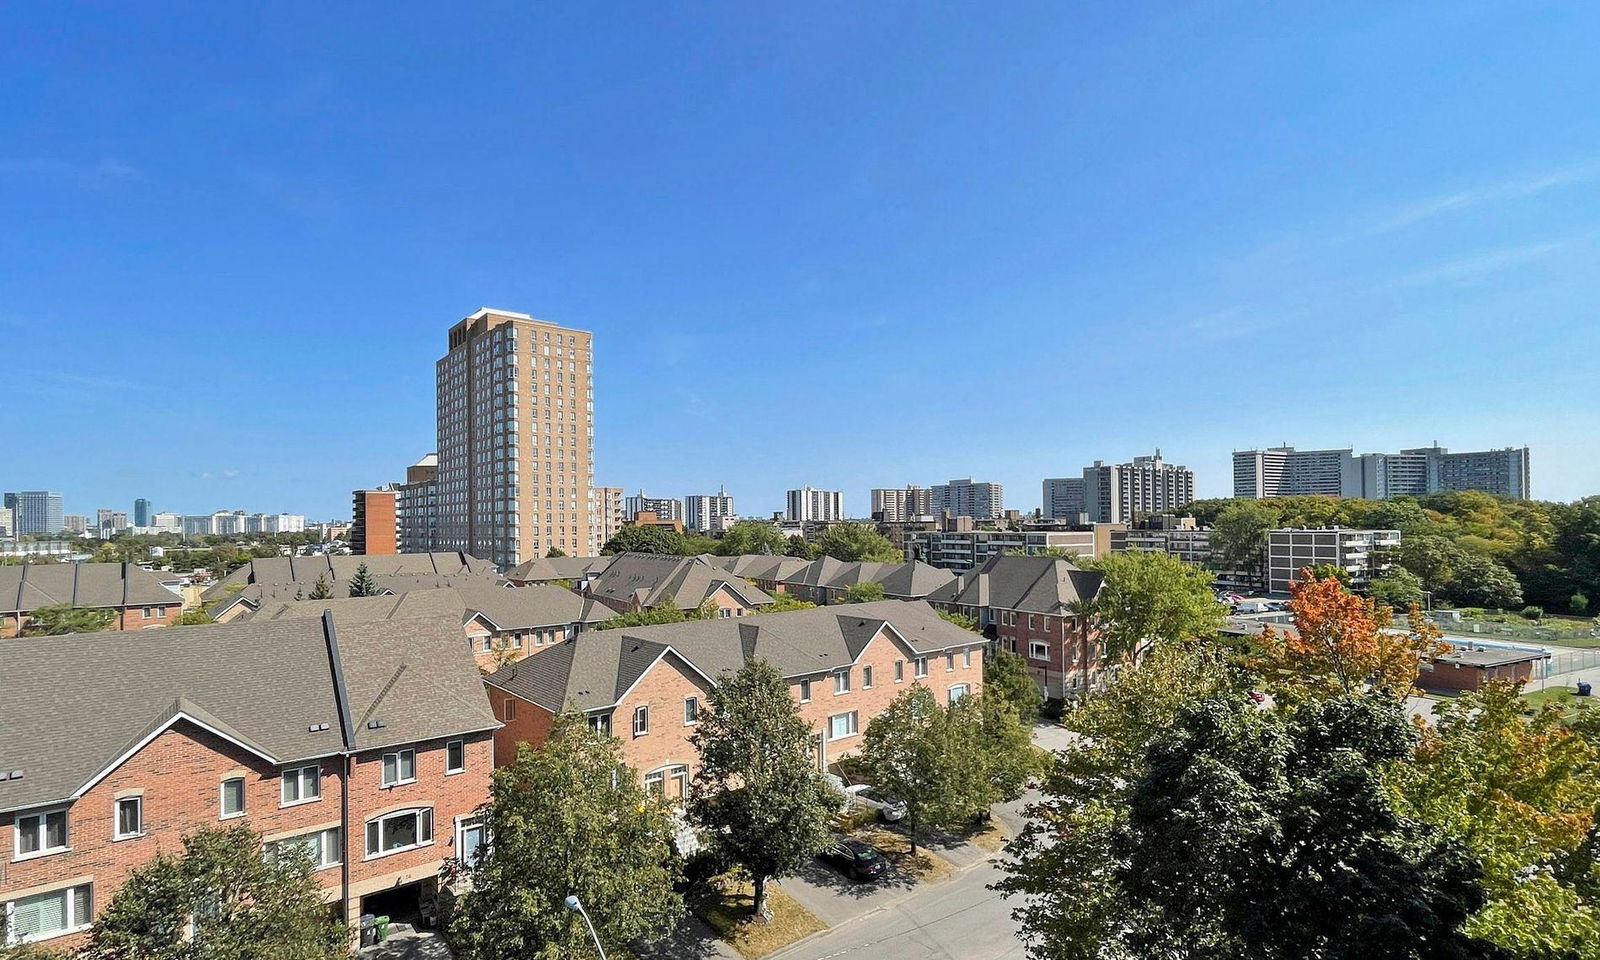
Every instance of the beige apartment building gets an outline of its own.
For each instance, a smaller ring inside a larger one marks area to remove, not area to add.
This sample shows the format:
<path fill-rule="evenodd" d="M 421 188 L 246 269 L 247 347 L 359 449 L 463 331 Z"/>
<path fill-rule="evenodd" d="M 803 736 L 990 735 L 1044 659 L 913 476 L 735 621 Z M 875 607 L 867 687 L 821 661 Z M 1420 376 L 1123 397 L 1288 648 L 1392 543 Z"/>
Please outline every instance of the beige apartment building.
<path fill-rule="evenodd" d="M 448 353 L 437 362 L 438 550 L 460 550 L 505 568 L 542 555 L 553 545 L 570 555 L 593 554 L 599 546 L 592 542 L 593 426 L 592 334 L 534 319 L 529 315 L 484 307 L 449 328 Z"/>

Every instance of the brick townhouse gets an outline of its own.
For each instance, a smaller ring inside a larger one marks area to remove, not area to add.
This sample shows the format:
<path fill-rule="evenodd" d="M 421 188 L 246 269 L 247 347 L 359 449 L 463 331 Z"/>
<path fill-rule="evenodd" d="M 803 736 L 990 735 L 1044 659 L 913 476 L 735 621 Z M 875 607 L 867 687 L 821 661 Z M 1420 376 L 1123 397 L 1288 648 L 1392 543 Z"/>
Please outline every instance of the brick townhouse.
<path fill-rule="evenodd" d="M 455 617 L 346 623 L 330 612 L 325 617 L 177 628 L 130 635 L 111 644 L 91 634 L 0 642 L 0 845 L 0 900 L 12 938 L 67 950 L 83 945 L 92 921 L 133 869 L 161 851 L 177 851 L 182 837 L 203 827 L 242 823 L 261 833 L 267 846 L 300 845 L 311 851 L 328 908 L 352 921 L 364 912 L 406 917 L 432 892 L 445 858 L 468 855 L 483 838 L 473 812 L 488 796 L 496 723 Z"/>
<path fill-rule="evenodd" d="M 349 581 L 363 564 L 381 592 L 396 593 L 453 586 L 465 583 L 505 584 L 492 564 L 460 552 L 431 553 L 370 556 L 319 556 L 258 558 L 250 560 L 207 587 L 201 597 L 207 611 L 217 622 L 228 622 L 260 609 L 262 605 L 309 598 L 320 580 L 327 584 L 333 598 L 349 597 Z"/>
<path fill-rule="evenodd" d="M 998 555 L 934 592 L 928 599 L 934 606 L 975 619 L 986 633 L 995 637 L 1001 648 L 1025 657 L 1031 672 L 1048 698 L 1076 697 L 1093 688 L 1101 673 L 1101 650 L 1089 620 L 1079 612 L 1081 604 L 1097 597 L 1105 575 L 1081 569 L 1063 559 L 1040 556 Z"/>
<path fill-rule="evenodd" d="M 521 742 L 543 743 L 558 712 L 571 709 L 585 715 L 592 727 L 609 732 L 621 740 L 624 759 L 650 785 L 675 798 L 683 795 L 698 763 L 689 739 L 716 680 L 755 658 L 770 663 L 784 676 L 816 736 L 816 759 L 822 767 L 858 751 L 867 724 L 914 682 L 928 686 L 944 702 L 981 691 L 985 640 L 946 621 L 923 602 L 884 601 L 725 620 L 708 620 L 586 633 L 542 654 L 505 667 L 485 678 L 496 717 L 504 724 L 495 737 L 496 764 L 509 763 Z"/>
<path fill-rule="evenodd" d="M 289 600 L 266 606 L 242 620 L 279 620 L 320 616 L 324 609 L 332 609 L 341 619 L 360 620 L 406 619 L 447 615 L 460 619 L 467 646 L 481 670 L 486 672 L 567 641 L 594 624 L 615 615 L 613 610 L 572 592 L 541 584 L 519 587 L 466 580 L 453 586 L 368 597 L 319 601 Z"/>
<path fill-rule="evenodd" d="M 718 618 L 743 618 L 774 599 L 743 578 L 732 574 L 702 557 L 685 557 L 626 552 L 618 556 L 586 588 L 585 595 L 620 613 L 658 608 L 670 602 L 682 610 L 693 611 L 708 603 L 716 606 Z"/>
<path fill-rule="evenodd" d="M 594 557 L 544 557 L 527 560 L 505 572 L 505 578 L 517 586 L 533 584 L 564 584 L 573 589 L 579 590 L 601 574 L 616 557 L 609 555 Z"/>
<path fill-rule="evenodd" d="M 162 578 L 135 565 L 123 563 L 71 563 L 67 564 L 27 564 L 0 566 L 0 638 L 18 636 L 32 611 L 43 607 L 66 605 L 112 611 L 114 617 L 108 630 L 135 630 L 176 625 L 182 611 L 182 597 L 163 585 Z"/>

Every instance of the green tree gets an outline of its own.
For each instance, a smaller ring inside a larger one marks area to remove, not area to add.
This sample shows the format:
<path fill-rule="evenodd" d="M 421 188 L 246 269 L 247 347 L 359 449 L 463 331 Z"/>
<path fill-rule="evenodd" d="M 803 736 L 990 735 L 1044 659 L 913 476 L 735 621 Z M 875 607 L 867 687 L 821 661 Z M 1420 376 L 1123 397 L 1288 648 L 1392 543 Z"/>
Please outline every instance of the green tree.
<path fill-rule="evenodd" d="M 1107 657 L 1133 663 L 1154 645 L 1180 642 L 1193 637 L 1213 637 L 1223 623 L 1223 611 L 1212 591 L 1213 574 L 1170 555 L 1156 552 L 1128 551 L 1088 561 L 1084 565 L 1104 573 L 1106 578 L 1097 596 L 1085 604 L 1085 611 L 1092 615 Z"/>
<path fill-rule="evenodd" d="M 332 590 L 326 574 L 321 574 L 317 579 L 309 599 L 314 600 L 321 600 L 332 599 Z"/>
<path fill-rule="evenodd" d="M 564 907 L 564 897 L 575 893 L 588 907 L 599 938 L 610 953 L 621 953 L 636 939 L 652 940 L 672 929 L 682 913 L 682 901 L 675 889 L 681 869 L 669 843 L 673 830 L 664 800 L 641 786 L 637 772 L 624 765 L 617 739 L 591 730 L 580 715 L 559 716 L 548 741 L 537 750 L 523 743 L 513 763 L 494 772 L 489 802 L 478 812 L 492 839 L 474 864 L 459 865 L 471 876 L 472 888 L 461 903 L 450 931 L 465 960 L 552 960 L 593 955 L 584 920 Z"/>
<path fill-rule="evenodd" d="M 735 523 L 728 528 L 719 541 L 715 552 L 724 556 L 755 555 L 783 555 L 787 546 L 787 538 L 770 522 L 748 520 Z"/>
<path fill-rule="evenodd" d="M 827 823 L 843 800 L 815 768 L 814 733 L 781 675 L 764 661 L 751 660 L 713 689 L 691 740 L 702 762 L 687 806 L 690 820 L 703 829 L 726 860 L 743 867 L 752 879 L 755 916 L 767 917 L 767 880 L 792 873 L 816 855 L 833 838 Z"/>
<path fill-rule="evenodd" d="M 784 549 L 784 555 L 809 560 L 817 559 L 820 555 L 814 544 L 809 543 L 801 535 L 792 535 L 787 538 L 787 543 Z"/>
<path fill-rule="evenodd" d="M 813 545 L 819 556 L 829 556 L 843 561 L 902 562 L 904 557 L 902 552 L 894 548 L 890 541 L 868 524 L 856 523 L 839 523 L 829 527 L 818 536 Z"/>
<path fill-rule="evenodd" d="M 354 575 L 349 582 L 349 589 L 348 596 L 353 597 L 368 597 L 378 595 L 379 591 L 375 580 L 365 563 L 360 563 Z"/>
<path fill-rule="evenodd" d="M 178 621 L 178 625 L 206 625 L 213 622 L 211 616 L 202 609 L 196 609 L 183 612 Z"/>
<path fill-rule="evenodd" d="M 1037 716 L 1042 703 L 1042 696 L 1038 684 L 1030 674 L 1026 660 L 1017 654 L 1002 649 L 995 652 L 985 663 L 984 672 L 983 695 L 985 699 L 1006 703 L 1013 709 L 1018 717 L 1030 724 Z"/>
<path fill-rule="evenodd" d="M 952 624 L 963 629 L 976 633 L 982 632 L 976 620 L 954 611 L 940 609 L 936 612 L 943 619 Z"/>
<path fill-rule="evenodd" d="M 1402 567 L 1397 567 L 1386 575 L 1373 580 L 1369 589 L 1369 595 L 1374 602 L 1397 610 L 1407 610 L 1413 605 L 1421 604 L 1425 598 L 1420 579 L 1412 572 Z"/>
<path fill-rule="evenodd" d="M 1251 500 L 1236 500 L 1220 512 L 1211 524 L 1212 530 L 1210 541 L 1212 553 L 1218 566 L 1224 569 L 1245 571 L 1254 574 L 1258 573 L 1265 560 L 1269 532 L 1279 525 L 1279 513 L 1275 508 L 1261 501 Z"/>
<path fill-rule="evenodd" d="M 115 612 L 109 609 L 84 607 L 63 604 L 40 607 L 28 613 L 20 635 L 30 637 L 99 632 L 108 629 L 115 620 Z"/>
<path fill-rule="evenodd" d="M 545 557 L 550 558 L 564 557 L 568 555 L 558 547 L 552 544 L 547 550 Z"/>
<path fill-rule="evenodd" d="M 880 788 L 906 802 L 911 852 L 915 854 L 920 827 L 950 828 L 963 825 L 1001 798 L 985 754 L 982 715 L 975 698 L 963 698 L 946 708 L 927 687 L 914 683 L 868 724 L 860 755 Z"/>
<path fill-rule="evenodd" d="M 1331 578 L 1347 588 L 1351 585 L 1352 579 L 1348 569 L 1333 563 L 1318 563 L 1309 568 L 1312 576 L 1318 579 L 1326 579 Z"/>
<path fill-rule="evenodd" d="M 595 625 L 594 630 L 605 630 L 683 622 L 689 620 L 707 619 L 710 612 L 703 608 L 692 611 L 684 611 L 668 599 L 656 607 L 616 615 Z"/>
<path fill-rule="evenodd" d="M 759 614 L 796 611 L 816 608 L 817 604 L 809 601 L 801 600 L 786 592 L 779 592 L 774 595 L 774 602 L 757 608 L 752 612 Z"/>
<path fill-rule="evenodd" d="M 687 556 L 696 556 L 714 554 L 718 544 L 717 540 L 708 536 L 697 534 L 693 535 L 686 535 L 680 548 L 680 554 Z"/>
<path fill-rule="evenodd" d="M 840 603 L 849 604 L 871 602 L 882 600 L 886 598 L 886 591 L 881 583 L 870 581 L 862 581 L 846 589 L 840 598 Z"/>
<path fill-rule="evenodd" d="M 650 525 L 625 525 L 602 547 L 602 554 L 609 555 L 631 552 L 637 552 L 667 555 L 684 555 L 685 538 L 682 534 L 669 528 Z"/>
<path fill-rule="evenodd" d="M 341 960 L 348 955 L 348 930 L 322 900 L 310 856 L 301 848 L 263 855 L 260 837 L 246 825 L 226 829 L 206 828 L 184 838 L 181 853 L 161 852 L 133 871 L 102 910 L 91 932 L 87 954 L 99 960 L 138 960 L 145 957 L 166 960 Z"/>

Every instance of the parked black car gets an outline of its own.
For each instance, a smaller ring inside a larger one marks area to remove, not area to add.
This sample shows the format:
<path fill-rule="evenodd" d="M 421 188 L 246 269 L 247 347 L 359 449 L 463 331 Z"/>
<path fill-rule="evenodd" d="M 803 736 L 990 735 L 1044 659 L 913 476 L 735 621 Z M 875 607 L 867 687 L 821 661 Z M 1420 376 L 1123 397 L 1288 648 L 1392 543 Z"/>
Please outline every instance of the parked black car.
<path fill-rule="evenodd" d="M 863 882 L 876 880 L 882 877 L 886 870 L 886 861 L 878 850 L 870 844 L 851 838 L 842 838 L 824 850 L 819 857 L 846 877 Z"/>

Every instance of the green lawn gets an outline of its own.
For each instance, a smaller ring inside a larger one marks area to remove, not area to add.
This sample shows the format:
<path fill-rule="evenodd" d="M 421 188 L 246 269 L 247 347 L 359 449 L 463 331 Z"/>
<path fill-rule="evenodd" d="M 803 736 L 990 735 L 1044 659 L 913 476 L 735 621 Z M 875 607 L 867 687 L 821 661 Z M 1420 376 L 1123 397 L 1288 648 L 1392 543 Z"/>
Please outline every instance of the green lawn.
<path fill-rule="evenodd" d="M 1600 647 L 1600 630 L 1591 618 L 1561 616 L 1549 616 L 1534 622 L 1514 613 L 1496 613 L 1464 607 L 1460 612 L 1464 618 L 1460 623 L 1438 618 L 1438 625 L 1449 634 L 1464 637 L 1540 642 L 1576 647 Z M 1479 628 L 1477 632 L 1472 631 L 1475 623 Z"/>
<path fill-rule="evenodd" d="M 1551 685 L 1542 690 L 1535 689 L 1523 694 L 1523 698 L 1528 704 L 1530 711 L 1536 711 L 1551 703 L 1562 705 L 1564 714 L 1570 717 L 1575 711 L 1592 709 L 1594 697 L 1586 698 L 1577 697 L 1574 687 L 1563 685 Z"/>

